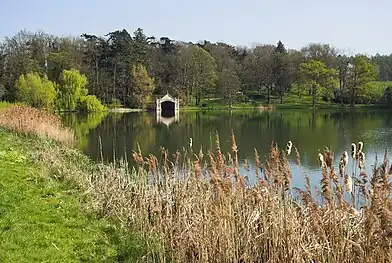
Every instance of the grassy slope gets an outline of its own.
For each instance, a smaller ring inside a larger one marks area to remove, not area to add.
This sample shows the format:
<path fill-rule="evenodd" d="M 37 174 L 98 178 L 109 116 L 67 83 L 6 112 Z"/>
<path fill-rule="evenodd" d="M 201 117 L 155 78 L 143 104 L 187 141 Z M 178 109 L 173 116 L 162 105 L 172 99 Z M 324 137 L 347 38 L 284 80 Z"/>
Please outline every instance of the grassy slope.
<path fill-rule="evenodd" d="M 0 262 L 115 262 L 128 259 L 133 262 L 132 258 L 136 253 L 137 247 L 131 237 L 120 233 L 115 226 L 95 217 L 92 213 L 86 212 L 86 198 L 76 191 L 74 186 L 69 182 L 50 179 L 43 164 L 36 161 L 32 158 L 36 144 L 44 141 L 11 133 L 0 130 Z"/>
<path fill-rule="evenodd" d="M 277 108 L 296 108 L 300 109 L 305 108 L 312 108 L 312 96 L 303 91 L 299 99 L 297 92 L 293 90 L 293 91 L 289 93 L 284 96 L 282 105 L 280 102 L 280 98 L 275 95 L 271 95 L 271 103 Z M 201 103 L 207 105 L 201 108 L 196 106 L 184 106 L 180 108 L 187 111 L 204 109 L 206 110 L 213 109 L 228 109 L 229 107 L 228 102 L 220 98 L 216 98 L 209 100 L 204 98 Z M 367 96 L 374 97 L 378 98 L 383 96 L 384 92 L 387 87 L 392 86 L 392 81 L 375 81 L 370 83 L 367 87 L 366 92 Z M 237 109 L 256 108 L 262 105 L 266 106 L 266 92 L 262 93 L 265 99 L 254 100 L 249 102 L 233 103 L 233 108 Z M 325 102 L 321 98 L 317 98 L 317 108 L 339 108 L 341 107 L 340 103 Z M 380 108 L 384 105 L 371 104 L 356 104 L 355 107 L 358 108 L 364 108 L 373 107 Z M 346 103 L 345 107 L 350 107 L 350 105 Z"/>

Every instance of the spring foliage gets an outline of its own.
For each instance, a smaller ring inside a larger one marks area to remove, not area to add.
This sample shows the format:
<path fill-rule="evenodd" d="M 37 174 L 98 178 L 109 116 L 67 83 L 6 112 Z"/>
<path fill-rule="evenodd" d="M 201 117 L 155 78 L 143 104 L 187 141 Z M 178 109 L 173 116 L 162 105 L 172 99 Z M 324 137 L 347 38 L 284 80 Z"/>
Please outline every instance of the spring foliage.
<path fill-rule="evenodd" d="M 15 85 L 17 92 L 17 96 L 19 100 L 24 102 L 27 104 L 37 108 L 41 108 L 52 109 L 56 95 L 56 91 L 55 84 L 50 81 L 46 77 L 42 77 L 37 73 L 28 73 L 28 74 L 20 76 Z"/>
<path fill-rule="evenodd" d="M 98 98 L 94 95 L 86 95 L 88 96 L 84 96 L 80 97 L 77 108 L 79 111 L 88 112 L 98 111 L 102 111 L 106 110 L 105 106 L 103 105 L 102 104 Z"/>
<path fill-rule="evenodd" d="M 58 97 L 57 103 L 59 109 L 71 110 L 75 110 L 78 102 L 80 98 L 88 95 L 87 84 L 88 84 L 87 77 L 83 75 L 76 69 L 72 69 L 70 70 L 63 70 L 60 76 L 60 81 Z"/>
<path fill-rule="evenodd" d="M 155 88 L 154 84 L 154 80 L 150 77 L 147 71 L 146 67 L 141 64 L 137 64 L 132 66 L 132 83 L 133 87 L 131 96 L 129 98 L 130 104 L 136 107 L 145 108 L 150 100 L 152 94 Z"/>

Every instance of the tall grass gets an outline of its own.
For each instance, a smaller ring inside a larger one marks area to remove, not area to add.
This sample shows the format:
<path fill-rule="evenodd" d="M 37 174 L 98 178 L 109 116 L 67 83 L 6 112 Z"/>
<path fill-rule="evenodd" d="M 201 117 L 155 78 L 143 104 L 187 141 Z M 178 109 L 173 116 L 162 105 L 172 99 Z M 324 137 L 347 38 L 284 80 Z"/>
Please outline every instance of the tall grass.
<path fill-rule="evenodd" d="M 391 262 L 392 222 L 389 174 L 391 170 L 386 158 L 372 170 L 372 174 L 367 174 L 363 165 L 364 154 L 358 149 L 353 154 L 353 158 L 344 153 L 337 169 L 333 166 L 335 157 L 327 148 L 318 156 L 322 170 L 321 190 L 318 196 L 312 194 L 309 176 L 305 175 L 306 183 L 302 190 L 291 187 L 291 168 L 287 158 L 288 153 L 296 155 L 296 164 L 300 163 L 299 151 L 291 144 L 284 150 L 279 150 L 275 144 L 271 144 L 268 158 L 263 163 L 255 149 L 256 174 L 258 181 L 256 185 L 248 185 L 246 179 L 239 171 L 240 163 L 237 154 L 238 150 L 234 135 L 232 135 L 232 151 L 224 155 L 220 149 L 219 137 L 217 136 L 215 150 L 207 153 L 193 151 L 189 148 L 176 152 L 171 159 L 167 150 L 162 149 L 162 157 L 144 156 L 139 150 L 132 153 L 137 165 L 131 169 L 124 161 L 117 166 L 103 166 L 98 170 L 76 176 L 76 180 L 92 194 L 96 207 L 104 216 L 119 218 L 127 228 L 159 243 L 162 249 L 140 261 L 173 262 Z M 349 176 L 345 171 L 349 164 L 357 166 L 357 173 Z"/>
<path fill-rule="evenodd" d="M 72 130 L 63 127 L 60 117 L 44 111 L 20 104 L 12 104 L 2 103 L 0 109 L 0 126 L 19 133 L 29 133 L 51 139 L 55 141 L 71 145 L 74 141 L 74 134 Z"/>

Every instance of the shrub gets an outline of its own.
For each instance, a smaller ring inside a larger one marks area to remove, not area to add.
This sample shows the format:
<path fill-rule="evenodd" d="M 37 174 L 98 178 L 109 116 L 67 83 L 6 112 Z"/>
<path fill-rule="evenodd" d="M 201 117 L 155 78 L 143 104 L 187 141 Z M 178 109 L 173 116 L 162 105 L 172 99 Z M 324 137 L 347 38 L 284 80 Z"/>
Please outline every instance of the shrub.
<path fill-rule="evenodd" d="M 120 100 L 116 98 L 114 98 L 110 101 L 112 102 L 108 105 L 110 108 L 119 108 L 123 106 Z"/>
<path fill-rule="evenodd" d="M 53 108 L 54 101 L 56 96 L 55 84 L 50 81 L 45 77 L 41 78 L 38 73 L 28 73 L 28 74 L 20 76 L 15 85 L 17 92 L 17 96 L 19 100 L 26 103 L 31 106 L 38 108 L 44 108 L 49 109 Z"/>
<path fill-rule="evenodd" d="M 105 111 L 106 109 L 106 108 L 95 95 L 89 95 L 85 96 L 82 96 L 79 100 L 77 107 L 78 110 L 81 111 L 87 112 L 98 111 Z"/>
<path fill-rule="evenodd" d="M 392 87 L 387 87 L 384 92 L 383 99 L 385 103 L 391 104 L 392 102 Z"/>

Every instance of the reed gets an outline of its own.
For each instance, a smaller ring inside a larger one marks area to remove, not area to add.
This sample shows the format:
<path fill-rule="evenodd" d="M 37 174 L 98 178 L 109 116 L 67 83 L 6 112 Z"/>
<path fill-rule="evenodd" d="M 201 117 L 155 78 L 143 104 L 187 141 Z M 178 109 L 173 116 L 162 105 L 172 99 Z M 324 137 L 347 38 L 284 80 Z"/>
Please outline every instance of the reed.
<path fill-rule="evenodd" d="M 267 160 L 263 163 L 255 150 L 256 173 L 259 179 L 256 185 L 249 185 L 246 178 L 239 173 L 238 149 L 233 133 L 231 152 L 225 156 L 221 151 L 219 136 L 216 137 L 215 149 L 205 154 L 200 150 L 196 155 L 190 148 L 175 152 L 172 159 L 166 150 L 162 148 L 162 156 L 145 155 L 139 150 L 132 152 L 137 165 L 131 169 L 124 161 L 121 166 L 101 165 L 99 170 L 80 173 L 75 177 L 83 187 L 87 186 L 95 201 L 95 205 L 102 215 L 118 218 L 128 230 L 158 241 L 162 249 L 140 260 L 158 262 L 218 262 L 391 262 L 392 223 L 389 172 L 392 168 L 386 159 L 374 167 L 367 183 L 350 180 L 358 176 L 363 177 L 364 167 L 360 164 L 361 175 L 347 175 L 345 167 L 350 165 L 347 152 L 343 152 L 338 171 L 333 167 L 334 155 L 327 147 L 319 156 L 322 171 L 321 190 L 319 194 L 313 194 L 310 187 L 311 178 L 306 175 L 306 185 L 302 189 L 291 188 L 291 168 L 287 158 L 287 148 L 281 150 L 272 142 Z M 361 204 L 344 199 L 345 193 L 351 193 L 355 188 L 356 200 L 362 200 Z M 296 157 L 296 164 L 300 163 L 299 150 L 290 144 Z"/>
<path fill-rule="evenodd" d="M 93 201 L 92 205 L 102 216 L 118 219 L 123 227 L 143 237 L 151 253 L 140 258 L 140 262 L 341 262 L 392 262 L 392 217 L 391 186 L 389 177 L 392 170 L 386 154 L 382 163 L 377 163 L 368 175 L 364 166 L 363 143 L 356 147 L 350 160 L 346 151 L 342 153 L 337 171 L 334 166 L 334 154 L 327 147 L 318 156 L 322 173 L 319 194 L 311 191 L 311 178 L 305 174 L 305 186 L 299 189 L 291 186 L 291 165 L 287 158 L 289 154 L 295 154 L 295 165 L 300 165 L 300 152 L 291 141 L 284 149 L 279 149 L 276 143 L 271 143 L 269 153 L 264 163 L 255 149 L 255 172 L 258 182 L 251 185 L 240 172 L 239 148 L 232 132 L 230 153 L 223 154 L 220 147 L 220 138 L 216 135 L 215 148 L 207 152 L 193 150 L 192 145 L 176 152 L 171 156 L 165 148 L 160 156 L 146 155 L 138 149 L 132 153 L 136 165 L 131 168 L 127 162 L 121 160 L 109 165 L 100 164 L 82 165 L 88 162 L 83 154 L 65 146 L 53 147 L 42 152 L 39 158 L 45 162 L 55 176 L 59 171 L 70 180 L 77 182 L 80 188 L 90 195 Z M 0 124 L 19 132 L 40 134 L 52 138 L 59 138 L 60 123 L 58 118 L 29 108 L 19 106 L 0 113 Z M 358 174 L 347 175 L 345 167 L 356 164 Z M 353 196 L 353 200 L 345 200 L 346 195 Z M 246 161 L 245 168 L 251 169 Z"/>
<path fill-rule="evenodd" d="M 60 117 L 44 111 L 20 104 L 15 104 L 13 105 L 7 105 L 7 107 L 0 108 L 0 126 L 15 132 L 26 134 L 33 134 L 53 140 L 64 144 L 71 145 L 74 143 L 74 135 L 73 130 L 63 127 Z"/>

